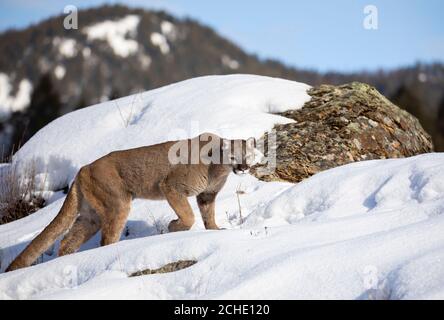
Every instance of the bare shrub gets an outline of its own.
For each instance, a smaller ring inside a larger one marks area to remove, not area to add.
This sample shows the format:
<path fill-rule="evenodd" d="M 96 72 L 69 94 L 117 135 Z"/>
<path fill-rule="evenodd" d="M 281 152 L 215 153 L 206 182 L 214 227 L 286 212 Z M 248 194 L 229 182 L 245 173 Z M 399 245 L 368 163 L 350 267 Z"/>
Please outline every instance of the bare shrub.
<path fill-rule="evenodd" d="M 30 162 L 19 171 L 19 167 L 15 164 L 10 162 L 1 165 L 0 170 L 0 225 L 11 222 L 29 215 L 40 209 L 45 205 L 45 201 L 42 196 L 43 186 L 44 182 L 39 184 L 36 180 L 36 167 L 34 162 Z"/>
<path fill-rule="evenodd" d="M 148 215 L 153 225 L 156 230 L 157 234 L 162 234 L 166 233 L 166 231 L 164 227 L 165 225 L 165 223 L 159 219 L 156 219 L 156 218 L 151 211 L 150 213 L 149 211 Z"/>

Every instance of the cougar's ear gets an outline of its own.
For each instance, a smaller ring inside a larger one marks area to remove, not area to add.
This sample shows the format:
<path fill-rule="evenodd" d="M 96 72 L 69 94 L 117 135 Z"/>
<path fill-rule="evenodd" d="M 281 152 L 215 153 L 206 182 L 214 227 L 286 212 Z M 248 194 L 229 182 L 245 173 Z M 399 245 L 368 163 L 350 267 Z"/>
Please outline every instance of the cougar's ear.
<path fill-rule="evenodd" d="M 246 144 L 247 148 L 255 148 L 256 146 L 256 139 L 253 137 L 251 137 L 246 140 Z"/>

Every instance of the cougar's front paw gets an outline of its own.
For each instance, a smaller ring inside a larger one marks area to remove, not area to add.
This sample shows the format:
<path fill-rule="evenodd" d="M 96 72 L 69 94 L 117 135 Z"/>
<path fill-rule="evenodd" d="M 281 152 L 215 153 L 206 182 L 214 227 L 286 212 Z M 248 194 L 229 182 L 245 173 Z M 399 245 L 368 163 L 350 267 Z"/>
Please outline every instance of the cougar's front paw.
<path fill-rule="evenodd" d="M 169 232 L 185 231 L 190 229 L 191 227 L 184 224 L 180 219 L 177 219 L 170 222 L 168 228 Z"/>
<path fill-rule="evenodd" d="M 221 228 L 220 228 L 215 224 L 205 224 L 205 228 L 208 230 L 221 230 Z"/>

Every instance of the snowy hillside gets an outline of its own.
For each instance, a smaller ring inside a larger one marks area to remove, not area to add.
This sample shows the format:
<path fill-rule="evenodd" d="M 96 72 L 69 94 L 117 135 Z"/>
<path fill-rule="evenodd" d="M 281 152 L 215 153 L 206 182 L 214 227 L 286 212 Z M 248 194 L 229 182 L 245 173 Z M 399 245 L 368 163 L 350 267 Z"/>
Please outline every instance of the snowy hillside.
<path fill-rule="evenodd" d="M 360 162 L 323 172 L 296 185 L 274 182 L 262 182 L 251 176 L 242 178 L 231 174 L 216 203 L 217 223 L 226 230 L 206 232 L 200 219 L 195 199 L 190 200 L 197 219 L 191 231 L 165 234 L 166 227 L 174 215 L 166 202 L 134 200 L 128 222 L 120 242 L 106 247 L 98 247 L 100 234 L 83 246 L 81 252 L 57 259 L 50 249 L 36 266 L 0 275 L 0 299 L 58 298 L 181 299 L 289 299 L 298 298 L 379 299 L 444 298 L 444 154 L 435 153 L 404 159 Z M 76 111 L 54 121 L 33 137 L 16 156 L 15 161 L 23 165 L 30 160 L 37 161 L 39 177 L 47 182 L 48 195 L 66 185 L 81 166 L 112 150 L 129 148 L 210 131 L 226 137 L 258 137 L 276 123 L 284 123 L 290 120 L 269 113 L 300 107 L 309 99 L 306 85 L 294 82 L 257 76 L 238 75 L 197 78 L 133 96 Z M 33 237 L 41 231 L 57 213 L 64 199 L 58 191 L 48 206 L 23 219 L 0 226 L 0 258 L 2 271 Z M 173 273 L 128 277 L 131 273 L 149 268 L 154 269 L 179 260 L 198 260 L 193 266 Z"/>

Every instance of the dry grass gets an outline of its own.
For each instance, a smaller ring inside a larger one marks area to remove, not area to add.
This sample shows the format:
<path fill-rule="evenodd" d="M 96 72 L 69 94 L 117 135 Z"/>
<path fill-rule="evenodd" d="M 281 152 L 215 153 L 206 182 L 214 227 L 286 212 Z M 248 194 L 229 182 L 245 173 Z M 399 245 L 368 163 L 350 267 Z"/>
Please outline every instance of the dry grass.
<path fill-rule="evenodd" d="M 134 105 L 138 96 L 140 100 L 140 92 L 138 92 L 138 93 L 134 95 L 131 105 L 131 107 L 128 114 L 124 114 L 117 101 L 117 98 L 114 102 L 119 112 L 120 120 L 121 118 L 124 127 L 127 128 L 131 123 L 133 119 L 134 115 Z"/>
<path fill-rule="evenodd" d="M 10 163 L 0 167 L 0 225 L 11 222 L 29 215 L 42 208 L 45 204 L 45 202 L 41 195 L 43 185 L 39 186 L 35 179 L 36 173 L 35 163 L 31 163 L 19 172 L 18 166 Z"/>
<path fill-rule="evenodd" d="M 242 183 L 239 183 L 236 188 L 235 194 L 237 199 L 238 210 L 238 214 L 237 216 L 235 212 L 233 215 L 228 213 L 228 211 L 225 211 L 226 218 L 229 223 L 231 227 L 240 226 L 242 229 L 242 225 L 245 221 L 245 220 L 243 216 L 243 213 L 241 201 L 241 196 L 246 194 L 246 192 L 243 188 L 241 184 Z"/>
<path fill-rule="evenodd" d="M 166 233 L 165 225 L 160 219 L 156 219 L 156 218 L 151 211 L 150 213 L 149 211 L 148 216 L 151 221 L 153 225 L 156 230 L 157 234 L 162 234 Z"/>

